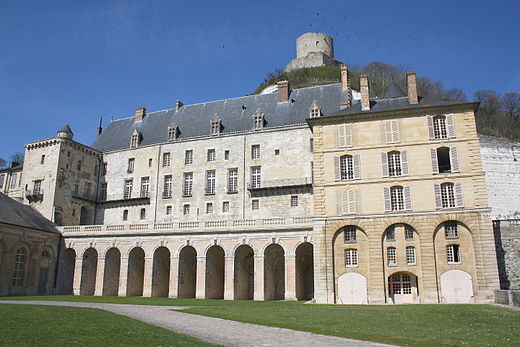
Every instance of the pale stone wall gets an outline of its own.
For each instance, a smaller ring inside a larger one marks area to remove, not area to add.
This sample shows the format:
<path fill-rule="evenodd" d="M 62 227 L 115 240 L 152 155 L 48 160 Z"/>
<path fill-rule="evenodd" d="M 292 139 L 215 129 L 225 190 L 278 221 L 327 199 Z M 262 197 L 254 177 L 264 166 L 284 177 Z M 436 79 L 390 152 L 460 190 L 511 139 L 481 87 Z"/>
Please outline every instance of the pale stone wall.
<path fill-rule="evenodd" d="M 520 219 L 510 220 L 493 220 L 494 228 L 496 249 L 501 289 L 511 289 L 516 290 L 520 289 Z"/>

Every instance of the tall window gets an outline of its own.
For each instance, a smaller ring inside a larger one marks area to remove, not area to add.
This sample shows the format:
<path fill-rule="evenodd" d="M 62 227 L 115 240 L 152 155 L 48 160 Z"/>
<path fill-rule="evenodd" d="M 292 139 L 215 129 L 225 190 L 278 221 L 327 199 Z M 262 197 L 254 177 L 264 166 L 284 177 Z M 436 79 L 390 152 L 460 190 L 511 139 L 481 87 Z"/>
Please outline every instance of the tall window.
<path fill-rule="evenodd" d="M 258 108 L 253 116 L 253 130 L 259 130 L 263 129 L 264 123 L 264 115 L 261 111 L 260 108 Z"/>
<path fill-rule="evenodd" d="M 453 221 L 446 221 L 448 222 L 444 222 L 445 238 L 448 239 L 458 239 L 459 237 L 457 225 L 457 222 Z"/>
<path fill-rule="evenodd" d="M 461 261 L 460 250 L 460 246 L 455 244 L 451 244 L 453 245 L 449 245 L 446 247 L 447 257 L 447 262 L 450 263 L 460 263 Z"/>
<path fill-rule="evenodd" d="M 170 157 L 170 153 L 168 151 L 167 153 L 163 153 L 163 158 L 162 165 L 163 167 L 167 167 L 170 166 L 171 161 Z"/>
<path fill-rule="evenodd" d="M 452 183 L 445 183 L 441 184 L 441 197 L 442 207 L 445 208 L 449 208 L 454 207 L 456 206 L 455 201 L 454 188 L 454 184 Z"/>
<path fill-rule="evenodd" d="M 135 132 L 131 135 L 131 139 L 130 146 L 131 148 L 135 148 L 138 147 L 139 141 L 139 133 L 137 131 L 133 131 Z"/>
<path fill-rule="evenodd" d="M 228 170 L 228 192 L 230 193 L 234 193 L 238 191 L 238 169 L 234 168 Z"/>
<path fill-rule="evenodd" d="M 20 247 L 17 251 L 16 254 L 14 270 L 13 275 L 13 280 L 12 282 L 13 286 L 23 286 L 25 272 L 26 252 L 25 248 Z"/>
<path fill-rule="evenodd" d="M 34 181 L 33 192 L 35 194 L 40 194 L 41 190 L 41 186 L 42 180 L 36 180 Z"/>
<path fill-rule="evenodd" d="M 261 186 L 261 167 L 252 167 L 251 170 L 251 187 L 254 188 L 260 188 Z"/>
<path fill-rule="evenodd" d="M 44 164 L 45 160 L 45 155 L 42 155 L 41 157 L 40 164 Z"/>
<path fill-rule="evenodd" d="M 210 170 L 206 171 L 206 194 L 215 194 L 216 176 L 215 170 Z"/>
<path fill-rule="evenodd" d="M 102 201 L 106 201 L 107 199 L 107 183 L 103 183 L 101 184 L 100 195 L 100 200 Z"/>
<path fill-rule="evenodd" d="M 134 172 L 135 162 L 135 158 L 129 158 L 128 161 L 127 171 L 128 173 L 132 173 Z"/>
<path fill-rule="evenodd" d="M 193 173 L 191 172 L 187 172 L 189 173 L 184 173 L 183 178 L 183 196 L 190 196 L 192 195 L 193 177 Z"/>
<path fill-rule="evenodd" d="M 209 149 L 207 152 L 207 160 L 208 162 L 212 162 L 216 160 L 216 153 L 215 149 Z"/>
<path fill-rule="evenodd" d="M 189 165 L 193 163 L 193 150 L 186 150 L 185 153 L 185 165 Z"/>
<path fill-rule="evenodd" d="M 252 145 L 251 150 L 251 155 L 252 159 L 259 159 L 260 157 L 260 145 Z"/>
<path fill-rule="evenodd" d="M 10 186 L 11 189 L 15 188 L 17 185 L 17 173 L 15 172 L 16 173 L 12 173 L 11 179 Z"/>
<path fill-rule="evenodd" d="M 172 196 L 172 175 L 168 175 L 164 176 L 164 182 L 163 197 L 166 198 L 171 198 Z"/>
<path fill-rule="evenodd" d="M 388 247 L 387 250 L 387 259 L 388 265 L 395 265 L 397 264 L 396 249 L 395 247 Z"/>
<path fill-rule="evenodd" d="M 356 243 L 357 241 L 356 227 L 354 226 L 348 226 L 343 228 L 344 230 L 344 243 Z"/>
<path fill-rule="evenodd" d="M 126 208 L 123 212 L 123 221 L 127 221 L 128 220 L 128 216 L 129 212 Z"/>
<path fill-rule="evenodd" d="M 130 199 L 132 196 L 133 180 L 125 180 L 124 191 L 124 199 Z"/>
<path fill-rule="evenodd" d="M 190 213 L 190 204 L 184 204 L 183 207 L 183 215 L 189 215 Z"/>
<path fill-rule="evenodd" d="M 354 178 L 354 176 L 353 157 L 350 155 L 340 156 L 340 168 L 341 180 L 349 180 Z"/>
<path fill-rule="evenodd" d="M 210 214 L 213 213 L 213 204 L 212 202 L 208 202 L 207 204 L 206 202 L 206 214 Z"/>
<path fill-rule="evenodd" d="M 391 208 L 391 210 L 394 211 L 404 210 L 404 204 L 403 187 L 401 186 L 394 186 L 390 188 Z"/>
<path fill-rule="evenodd" d="M 350 267 L 357 266 L 358 264 L 358 253 L 357 249 L 347 249 L 344 251 L 345 257 L 345 266 Z"/>
<path fill-rule="evenodd" d="M 177 139 L 177 130 L 178 130 L 177 126 L 173 126 L 168 128 L 168 139 L 169 141 L 173 141 Z"/>
<path fill-rule="evenodd" d="M 150 167 L 152 167 L 153 159 L 151 158 L 149 158 L 148 165 Z"/>
<path fill-rule="evenodd" d="M 211 121 L 211 135 L 215 136 L 220 135 L 221 126 L 221 122 L 219 118 L 218 118 L 216 114 L 215 116 Z"/>
<path fill-rule="evenodd" d="M 450 152 L 450 148 L 446 147 L 441 147 L 436 149 L 437 162 L 438 168 L 438 172 L 441 173 L 450 173 L 452 170 L 451 165 Z"/>
<path fill-rule="evenodd" d="M 406 247 L 406 260 L 408 265 L 414 265 L 416 262 L 415 251 L 415 247 L 411 246 L 407 246 L 409 247 Z"/>
<path fill-rule="evenodd" d="M 146 218 L 146 210 L 145 208 L 141 208 L 140 213 L 140 219 L 142 220 Z"/>
<path fill-rule="evenodd" d="M 230 156 L 230 154 L 229 150 L 225 150 L 224 153 L 224 158 L 225 160 L 229 160 Z"/>
<path fill-rule="evenodd" d="M 443 139 L 447 138 L 446 121 L 446 117 L 444 116 L 434 116 L 433 119 L 434 139 Z"/>
<path fill-rule="evenodd" d="M 149 177 L 145 177 L 141 178 L 141 189 L 140 196 L 143 197 L 147 197 L 149 196 L 150 186 L 150 181 Z"/>
<path fill-rule="evenodd" d="M 402 175 L 401 162 L 401 156 L 400 152 L 396 151 L 393 151 L 388 153 L 388 164 L 389 176 L 391 177 L 400 176 Z"/>
<path fill-rule="evenodd" d="M 292 197 L 291 195 L 290 206 L 293 207 L 297 207 L 299 203 L 298 198 L 298 196 L 297 195 L 293 195 Z"/>

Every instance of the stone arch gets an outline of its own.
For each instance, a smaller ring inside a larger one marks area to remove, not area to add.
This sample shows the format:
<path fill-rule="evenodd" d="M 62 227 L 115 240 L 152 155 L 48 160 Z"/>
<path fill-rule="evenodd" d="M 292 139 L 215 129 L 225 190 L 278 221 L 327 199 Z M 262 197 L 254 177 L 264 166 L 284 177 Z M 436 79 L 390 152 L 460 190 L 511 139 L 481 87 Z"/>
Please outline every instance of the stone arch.
<path fill-rule="evenodd" d="M 105 255 L 105 262 L 104 273 L 103 288 L 102 295 L 107 296 L 117 296 L 118 294 L 120 273 L 121 259 L 121 253 L 119 249 L 115 247 L 111 247 L 106 250 Z"/>
<path fill-rule="evenodd" d="M 367 280 L 365 276 L 356 272 L 349 272 L 345 273 L 338 278 L 338 287 L 337 304 L 368 304 L 367 293 Z"/>
<path fill-rule="evenodd" d="M 69 295 L 73 294 L 73 282 L 75 269 L 76 255 L 76 251 L 72 248 L 67 248 L 64 252 L 62 263 L 63 264 L 61 272 L 61 276 L 62 292 L 64 294 Z"/>
<path fill-rule="evenodd" d="M 365 230 L 369 230 L 370 226 L 367 220 L 355 218 L 356 219 L 350 219 L 346 222 L 345 220 L 340 220 L 332 222 L 326 225 L 326 230 L 331 232 L 328 240 L 332 243 L 337 236 L 339 231 L 340 231 L 345 227 L 350 225 L 355 226 L 361 231 L 366 234 Z"/>
<path fill-rule="evenodd" d="M 179 252 L 178 285 L 178 298 L 195 298 L 196 290 L 197 261 L 197 253 L 196 249 L 192 246 L 184 246 Z"/>
<path fill-rule="evenodd" d="M 427 227 L 431 230 L 437 230 L 441 226 L 442 226 L 444 222 L 449 221 L 456 221 L 465 227 L 469 231 L 478 228 L 478 221 L 473 220 L 465 214 L 456 211 L 452 211 L 452 212 L 440 215 L 438 215 L 434 218 L 430 222 Z"/>
<path fill-rule="evenodd" d="M 253 300 L 254 290 L 254 252 L 252 247 L 246 244 L 242 244 L 234 249 L 234 300 Z"/>
<path fill-rule="evenodd" d="M 273 243 L 266 247 L 264 253 L 264 300 L 284 300 L 285 296 L 285 253 L 284 249 L 281 245 Z"/>
<path fill-rule="evenodd" d="M 473 291 L 472 278 L 470 274 L 461 270 L 449 270 L 440 275 L 441 289 L 441 302 L 446 303 L 458 303 L 463 304 L 472 303 L 474 294 Z"/>
<path fill-rule="evenodd" d="M 205 299 L 224 299 L 224 285 L 225 263 L 225 253 L 222 247 L 217 245 L 213 245 L 207 249 L 206 256 L 205 289 Z"/>
<path fill-rule="evenodd" d="M 388 300 L 395 304 L 401 304 L 418 303 L 419 293 L 418 280 L 418 276 L 414 273 L 410 271 L 397 271 L 387 276 L 388 290 Z"/>
<path fill-rule="evenodd" d="M 94 295 L 96 278 L 97 267 L 98 257 L 98 253 L 96 249 L 92 247 L 85 249 L 83 256 L 82 269 L 81 278 L 80 291 L 80 295 Z"/>
<path fill-rule="evenodd" d="M 133 247 L 129 253 L 128 262 L 127 289 L 127 296 L 142 296 L 143 294 L 144 272 L 145 254 L 144 250 L 140 247 Z"/>
<path fill-rule="evenodd" d="M 152 282 L 152 297 L 167 297 L 169 290 L 170 259 L 170 252 L 168 248 L 162 246 L 155 249 L 153 257 Z"/>
<path fill-rule="evenodd" d="M 304 242 L 298 245 L 295 252 L 296 260 L 296 296 L 297 300 L 311 300 L 314 296 L 314 276 L 313 247 L 312 243 Z"/>

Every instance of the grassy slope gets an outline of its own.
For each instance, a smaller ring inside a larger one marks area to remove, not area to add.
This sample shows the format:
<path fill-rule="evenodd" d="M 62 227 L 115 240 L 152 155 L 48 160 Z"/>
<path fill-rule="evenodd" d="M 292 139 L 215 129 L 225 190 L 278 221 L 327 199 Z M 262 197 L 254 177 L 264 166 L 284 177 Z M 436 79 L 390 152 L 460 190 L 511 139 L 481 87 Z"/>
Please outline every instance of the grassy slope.
<path fill-rule="evenodd" d="M 191 346 L 214 346 L 214 345 L 180 334 L 126 317 L 101 310 L 84 308 L 23 305 L 12 305 L 0 304 L 0 346 L 68 346 L 72 345 L 81 346 L 170 346 L 174 345 Z"/>

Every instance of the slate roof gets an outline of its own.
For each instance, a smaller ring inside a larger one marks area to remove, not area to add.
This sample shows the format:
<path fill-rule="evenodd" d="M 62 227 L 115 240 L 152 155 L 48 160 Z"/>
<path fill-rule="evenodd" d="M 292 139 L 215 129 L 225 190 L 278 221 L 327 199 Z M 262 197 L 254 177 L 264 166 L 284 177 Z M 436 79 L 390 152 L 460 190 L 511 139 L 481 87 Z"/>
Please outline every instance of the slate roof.
<path fill-rule="evenodd" d="M 338 111 L 340 103 L 346 100 L 347 94 L 341 90 L 341 84 L 326 85 L 292 90 L 288 102 L 277 102 L 277 93 L 253 95 L 183 106 L 179 110 L 171 109 L 148 113 L 142 121 L 134 122 L 134 117 L 122 119 L 111 122 L 103 132 L 96 138 L 91 147 L 104 152 L 129 148 L 131 136 L 135 129 L 141 133 L 140 147 L 168 141 L 168 127 L 174 124 L 178 126 L 179 139 L 184 139 L 202 137 L 208 137 L 210 133 L 210 122 L 216 113 L 221 120 L 222 129 L 220 134 L 229 134 L 250 131 L 253 126 L 253 115 L 259 107 L 264 114 L 264 128 L 275 128 L 293 125 L 304 124 L 309 116 L 309 108 L 315 99 L 320 106 L 322 114 L 331 114 Z"/>
<path fill-rule="evenodd" d="M 59 234 L 54 223 L 51 222 L 44 217 L 36 210 L 30 206 L 22 204 L 2 193 L 0 193 L 0 223 L 4 223 L 47 232 Z"/>
<path fill-rule="evenodd" d="M 68 124 L 65 124 L 62 128 L 62 129 L 57 132 L 62 132 L 69 133 L 73 134 L 73 133 Z"/>
<path fill-rule="evenodd" d="M 394 82 L 391 82 L 391 83 L 387 88 L 383 97 L 383 99 L 401 97 L 405 97 L 408 95 L 400 88 L 401 87 Z"/>

